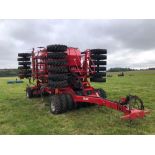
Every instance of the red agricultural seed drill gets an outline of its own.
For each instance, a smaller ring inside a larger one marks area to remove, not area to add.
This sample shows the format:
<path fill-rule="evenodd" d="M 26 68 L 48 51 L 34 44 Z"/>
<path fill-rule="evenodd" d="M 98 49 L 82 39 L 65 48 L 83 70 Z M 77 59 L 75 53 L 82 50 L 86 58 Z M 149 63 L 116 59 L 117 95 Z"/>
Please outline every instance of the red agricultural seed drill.
<path fill-rule="evenodd" d="M 37 50 L 33 49 L 31 53 L 18 53 L 19 75 L 20 79 L 27 78 L 31 81 L 31 80 L 36 81 L 34 86 L 30 87 L 29 85 L 26 89 L 26 94 L 29 99 L 36 96 L 50 95 L 50 109 L 51 113 L 56 114 L 64 113 L 64 112 L 84 106 L 95 105 L 108 107 L 124 113 L 123 119 L 127 119 L 132 120 L 138 118 L 143 118 L 148 111 L 144 111 L 144 106 L 142 101 L 139 97 L 130 95 L 126 96 L 128 97 L 121 98 L 119 102 L 111 101 L 106 98 L 106 92 L 102 89 L 94 89 L 91 85 L 89 81 L 96 82 L 106 82 L 106 69 L 107 49 L 88 49 L 83 52 L 81 52 L 78 48 L 68 47 L 64 45 L 49 45 L 45 48 L 40 46 Z"/>

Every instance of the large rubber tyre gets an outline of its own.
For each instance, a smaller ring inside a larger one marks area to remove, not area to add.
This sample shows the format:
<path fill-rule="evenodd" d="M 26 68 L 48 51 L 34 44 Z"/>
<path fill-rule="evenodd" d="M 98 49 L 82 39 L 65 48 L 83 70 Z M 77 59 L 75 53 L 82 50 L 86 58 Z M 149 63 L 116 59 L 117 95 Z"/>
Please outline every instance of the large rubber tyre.
<path fill-rule="evenodd" d="M 94 61 L 92 62 L 96 65 L 106 65 L 108 63 L 105 61 Z"/>
<path fill-rule="evenodd" d="M 65 45 L 48 45 L 47 47 L 47 51 L 50 52 L 65 52 L 67 50 L 67 46 Z"/>
<path fill-rule="evenodd" d="M 95 78 L 106 77 L 106 72 L 98 72 L 94 74 L 91 76 Z"/>
<path fill-rule="evenodd" d="M 27 70 L 26 69 L 25 74 L 32 74 L 32 70 Z"/>
<path fill-rule="evenodd" d="M 48 72 L 49 71 L 53 73 L 68 73 L 68 67 L 66 66 L 60 66 L 58 67 L 52 67 L 48 68 Z"/>
<path fill-rule="evenodd" d="M 48 53 L 48 57 L 47 55 L 48 58 L 57 59 L 62 59 L 66 58 L 67 54 L 68 53 L 60 52 L 58 53 Z"/>
<path fill-rule="evenodd" d="M 32 67 L 28 66 L 18 66 L 18 69 L 30 69 Z"/>
<path fill-rule="evenodd" d="M 25 74 L 26 79 L 27 78 L 32 77 L 32 74 Z"/>
<path fill-rule="evenodd" d="M 67 65 L 67 60 L 48 60 L 47 64 L 50 65 L 56 66 L 60 66 Z"/>
<path fill-rule="evenodd" d="M 74 103 L 74 109 L 78 109 L 81 108 L 81 103 Z"/>
<path fill-rule="evenodd" d="M 103 60 L 107 59 L 107 56 L 105 55 L 91 55 L 91 59 L 96 60 Z"/>
<path fill-rule="evenodd" d="M 72 96 L 70 94 L 66 94 L 66 97 L 65 95 L 67 102 L 67 106 L 68 110 L 72 110 L 74 107 L 74 102 Z"/>
<path fill-rule="evenodd" d="M 18 57 L 31 57 L 32 54 L 30 53 L 18 53 Z"/>
<path fill-rule="evenodd" d="M 18 65 L 31 65 L 31 62 L 18 62 Z"/>
<path fill-rule="evenodd" d="M 50 102 L 50 112 L 54 114 L 58 114 L 62 113 L 62 105 L 60 100 L 59 95 L 53 95 L 52 97 L 51 95 Z"/>
<path fill-rule="evenodd" d="M 64 94 L 60 94 L 59 96 L 62 108 L 62 112 L 66 112 L 68 109 L 67 104 L 66 95 Z"/>
<path fill-rule="evenodd" d="M 27 98 L 32 98 L 33 96 L 33 90 L 29 87 L 27 87 L 26 90 L 26 94 Z"/>
<path fill-rule="evenodd" d="M 18 58 L 17 61 L 30 61 L 30 58 Z"/>
<path fill-rule="evenodd" d="M 92 82 L 106 82 L 106 78 L 97 78 L 91 77 L 90 80 Z"/>
<path fill-rule="evenodd" d="M 106 71 L 106 67 L 97 67 L 96 66 L 95 71 Z"/>
<path fill-rule="evenodd" d="M 49 83 L 50 87 L 54 89 L 55 88 L 64 88 L 68 86 L 69 85 L 67 81 L 68 80 L 60 81 L 50 81 L 49 79 Z"/>
<path fill-rule="evenodd" d="M 105 91 L 101 88 L 97 89 L 95 89 L 96 93 L 97 91 L 99 95 L 101 98 L 107 98 L 107 95 Z"/>
<path fill-rule="evenodd" d="M 60 81 L 67 80 L 68 79 L 68 75 L 66 74 L 53 74 L 49 73 L 48 78 L 49 79 L 53 81 Z"/>
<path fill-rule="evenodd" d="M 107 50 L 105 49 L 92 49 L 90 50 L 92 54 L 107 54 Z"/>

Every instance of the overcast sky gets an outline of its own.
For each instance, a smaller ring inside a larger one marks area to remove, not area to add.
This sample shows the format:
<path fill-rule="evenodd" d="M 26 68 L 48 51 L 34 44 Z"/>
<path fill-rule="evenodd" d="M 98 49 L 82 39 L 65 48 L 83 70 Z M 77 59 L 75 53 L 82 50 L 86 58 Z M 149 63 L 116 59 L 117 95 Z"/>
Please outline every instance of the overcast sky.
<path fill-rule="evenodd" d="M 96 48 L 104 48 L 108 50 L 108 68 L 113 67 L 127 67 L 138 68 L 155 67 L 155 20 L 0 20 L 0 68 L 17 68 L 17 54 L 21 52 L 25 52 L 35 47 L 41 46 L 45 46 L 49 44 L 64 44 L 70 46 L 77 47 L 82 50 Z"/>

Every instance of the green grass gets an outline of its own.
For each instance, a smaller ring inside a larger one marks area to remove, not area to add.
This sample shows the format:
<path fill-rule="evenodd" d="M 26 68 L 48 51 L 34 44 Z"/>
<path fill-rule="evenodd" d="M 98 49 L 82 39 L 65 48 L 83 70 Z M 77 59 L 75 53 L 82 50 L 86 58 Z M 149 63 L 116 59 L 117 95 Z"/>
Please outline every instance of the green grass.
<path fill-rule="evenodd" d="M 0 134 L 104 134 L 108 135 L 115 134 L 155 134 L 155 75 L 155 71 L 139 71 L 135 72 L 127 72 L 125 77 L 117 77 L 116 73 L 112 73 L 114 77 L 110 77 L 107 79 L 107 83 L 92 83 L 93 86 L 97 88 L 102 88 L 106 90 L 109 99 L 118 100 L 120 96 L 125 96 L 128 94 L 135 94 L 141 97 L 143 100 L 146 108 L 151 110 L 151 112 L 148 116 L 143 119 L 139 119 L 134 121 L 130 124 L 128 121 L 124 121 L 119 118 L 123 113 L 119 112 L 103 107 L 100 110 L 96 107 L 83 108 L 78 110 L 76 110 L 59 115 L 54 115 L 50 114 L 48 106 L 45 106 L 45 103 L 49 101 L 47 99 L 43 101 L 39 98 L 31 99 L 27 99 L 25 95 L 25 89 L 27 82 L 26 80 L 23 84 L 13 84 L 8 85 L 7 80 L 16 78 L 0 78 Z"/>

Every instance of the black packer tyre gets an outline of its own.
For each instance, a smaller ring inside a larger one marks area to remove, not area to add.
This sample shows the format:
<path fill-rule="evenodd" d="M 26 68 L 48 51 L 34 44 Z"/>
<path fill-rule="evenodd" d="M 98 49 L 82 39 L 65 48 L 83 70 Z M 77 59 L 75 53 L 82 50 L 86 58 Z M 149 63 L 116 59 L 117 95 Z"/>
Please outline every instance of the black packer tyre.
<path fill-rule="evenodd" d="M 92 54 L 107 54 L 107 50 L 105 49 L 92 49 L 90 50 Z"/>
<path fill-rule="evenodd" d="M 106 77 L 106 72 L 97 72 L 91 76 L 95 77 L 94 78 Z"/>
<path fill-rule="evenodd" d="M 97 89 L 95 89 L 96 93 L 97 91 L 99 95 L 101 98 L 107 98 L 107 95 L 105 91 L 101 88 Z"/>
<path fill-rule="evenodd" d="M 18 65 L 31 65 L 31 62 L 18 62 Z"/>
<path fill-rule="evenodd" d="M 31 57 L 32 54 L 30 53 L 18 53 L 18 57 Z"/>
<path fill-rule="evenodd" d="M 106 67 L 97 67 L 96 66 L 95 71 L 106 71 Z"/>
<path fill-rule="evenodd" d="M 67 46 L 65 45 L 48 45 L 47 47 L 47 51 L 50 52 L 65 52 L 67 50 Z"/>
<path fill-rule="evenodd" d="M 67 65 L 67 60 L 48 60 L 47 64 L 49 65 L 56 66 L 60 66 Z"/>
<path fill-rule="evenodd" d="M 25 70 L 25 74 L 32 74 L 32 70 Z"/>
<path fill-rule="evenodd" d="M 48 70 L 49 72 L 56 73 L 68 73 L 68 67 L 67 66 L 63 66 L 55 67 L 51 66 L 53 67 L 49 67 Z"/>
<path fill-rule="evenodd" d="M 59 96 L 60 95 L 54 95 L 50 97 L 50 112 L 54 114 L 58 114 L 62 113 L 62 107 L 61 102 Z"/>
<path fill-rule="evenodd" d="M 74 103 L 74 109 L 79 109 L 80 107 L 80 103 Z"/>
<path fill-rule="evenodd" d="M 32 67 L 28 66 L 18 66 L 18 69 L 30 69 Z"/>
<path fill-rule="evenodd" d="M 27 87 L 26 90 L 26 94 L 27 98 L 32 98 L 33 96 L 33 90 L 29 87 Z"/>
<path fill-rule="evenodd" d="M 64 94 L 60 94 L 59 96 L 62 108 L 62 112 L 66 112 L 68 109 L 66 95 Z"/>
<path fill-rule="evenodd" d="M 68 110 L 72 110 L 74 107 L 74 102 L 72 96 L 70 94 L 66 94 L 66 97 Z"/>
<path fill-rule="evenodd" d="M 105 61 L 93 61 L 94 65 L 106 65 L 108 63 Z"/>
<path fill-rule="evenodd" d="M 29 78 L 32 77 L 32 74 L 25 74 L 25 78 Z"/>
<path fill-rule="evenodd" d="M 102 78 L 101 76 L 101 78 L 91 77 L 90 80 L 92 82 L 106 82 L 106 78 Z"/>
<path fill-rule="evenodd" d="M 30 61 L 30 58 L 18 58 L 17 61 Z"/>
<path fill-rule="evenodd" d="M 105 55 L 91 55 L 91 59 L 96 60 L 103 60 L 107 59 L 107 56 Z"/>
<path fill-rule="evenodd" d="M 53 74 L 49 73 L 48 78 L 49 79 L 53 81 L 61 81 L 69 79 L 68 78 L 68 74 Z"/>
<path fill-rule="evenodd" d="M 54 89 L 55 88 L 64 88 L 68 86 L 69 85 L 67 80 L 61 81 L 53 81 L 49 80 L 49 83 L 50 87 Z"/>
<path fill-rule="evenodd" d="M 48 58 L 57 59 L 62 59 L 66 58 L 67 54 L 68 53 L 60 52 L 58 53 L 48 53 L 48 57 L 47 55 Z"/>

